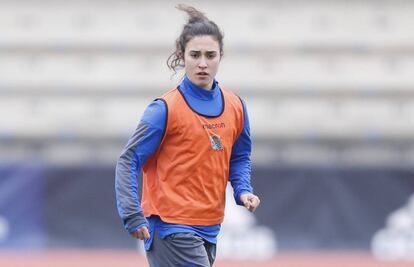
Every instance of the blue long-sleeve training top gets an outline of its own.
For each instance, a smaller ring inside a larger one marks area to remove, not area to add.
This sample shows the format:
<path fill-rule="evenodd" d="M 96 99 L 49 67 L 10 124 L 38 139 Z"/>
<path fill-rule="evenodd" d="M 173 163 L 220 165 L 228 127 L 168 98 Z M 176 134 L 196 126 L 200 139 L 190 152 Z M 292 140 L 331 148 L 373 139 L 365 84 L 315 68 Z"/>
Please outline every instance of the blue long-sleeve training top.
<path fill-rule="evenodd" d="M 146 161 L 156 152 L 162 140 L 164 131 L 166 127 L 167 109 L 164 102 L 160 100 L 155 100 L 146 108 L 138 126 L 130 138 L 119 159 L 116 166 L 115 185 L 118 212 L 123 221 L 125 229 L 131 234 L 144 226 L 148 227 L 151 238 L 145 241 L 145 249 L 149 249 L 152 243 L 154 233 L 158 233 L 161 238 L 173 233 L 182 232 L 189 232 L 194 233 L 211 243 L 216 243 L 218 234 L 220 230 L 220 225 L 202 226 L 180 225 L 163 222 L 158 216 L 144 217 L 140 202 L 139 190 L 140 186 L 138 178 Z M 252 192 L 250 179 L 251 169 L 251 162 L 250 158 L 252 146 L 248 114 L 244 101 L 242 101 L 244 112 L 244 128 L 233 146 L 230 161 L 229 180 L 233 188 L 235 201 L 238 205 L 242 205 L 240 199 L 241 193 Z M 219 115 L 222 110 L 223 105 L 218 81 L 214 81 L 212 90 L 206 90 L 197 86 L 185 77 L 180 85 L 180 89 L 191 108 L 202 115 L 213 116 Z"/>

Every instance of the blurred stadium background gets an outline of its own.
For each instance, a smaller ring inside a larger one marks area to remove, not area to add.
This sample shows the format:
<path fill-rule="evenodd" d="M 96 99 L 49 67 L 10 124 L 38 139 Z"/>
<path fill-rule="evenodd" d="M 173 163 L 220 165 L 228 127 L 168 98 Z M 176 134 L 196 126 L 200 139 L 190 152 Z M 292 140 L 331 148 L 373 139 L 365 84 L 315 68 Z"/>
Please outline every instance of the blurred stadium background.
<path fill-rule="evenodd" d="M 225 54 L 217 79 L 245 98 L 248 106 L 254 143 L 253 185 L 263 204 L 253 216 L 237 208 L 230 197 L 219 247 L 219 266 L 411 266 L 414 256 L 414 5 L 413 1 L 395 0 L 233 1 L 181 1 L 203 10 L 225 32 Z M 165 63 L 186 19 L 183 13 L 174 9 L 175 2 L 165 0 L 143 1 L 108 0 L 92 1 L 0 0 L 0 266 L 147 266 L 137 243 L 126 234 L 116 212 L 113 186 L 115 161 L 150 101 L 179 82 L 182 72 L 172 78 Z"/>

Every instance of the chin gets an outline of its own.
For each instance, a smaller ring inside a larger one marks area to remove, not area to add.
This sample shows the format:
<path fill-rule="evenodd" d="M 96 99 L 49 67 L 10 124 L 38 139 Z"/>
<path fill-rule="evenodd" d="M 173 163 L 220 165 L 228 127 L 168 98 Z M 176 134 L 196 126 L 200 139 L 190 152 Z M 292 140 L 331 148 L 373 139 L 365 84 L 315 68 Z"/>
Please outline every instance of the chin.
<path fill-rule="evenodd" d="M 207 88 L 208 87 L 208 83 L 196 83 L 197 86 L 203 88 Z"/>
<path fill-rule="evenodd" d="M 208 85 L 210 84 L 202 84 L 204 85 L 200 85 L 200 87 L 207 90 L 211 90 L 211 86 Z"/>

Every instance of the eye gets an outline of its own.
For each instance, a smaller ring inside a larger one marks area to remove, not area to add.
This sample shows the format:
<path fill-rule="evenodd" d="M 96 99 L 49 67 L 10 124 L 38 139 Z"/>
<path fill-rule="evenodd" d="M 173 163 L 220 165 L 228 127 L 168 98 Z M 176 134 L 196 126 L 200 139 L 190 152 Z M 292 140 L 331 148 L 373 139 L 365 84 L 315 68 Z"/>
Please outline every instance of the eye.
<path fill-rule="evenodd" d="M 210 59 L 212 59 L 216 57 L 216 53 L 209 53 L 208 55 L 207 53 L 207 58 Z"/>
<path fill-rule="evenodd" d="M 199 53 L 195 52 L 191 52 L 190 55 L 191 57 L 195 59 L 199 57 Z"/>

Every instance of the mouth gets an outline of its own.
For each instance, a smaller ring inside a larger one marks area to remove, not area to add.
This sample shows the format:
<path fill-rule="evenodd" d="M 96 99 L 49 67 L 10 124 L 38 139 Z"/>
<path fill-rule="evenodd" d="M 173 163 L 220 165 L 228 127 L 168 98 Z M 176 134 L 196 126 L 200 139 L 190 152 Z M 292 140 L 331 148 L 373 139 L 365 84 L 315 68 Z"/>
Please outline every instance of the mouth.
<path fill-rule="evenodd" d="M 195 74 L 200 77 L 205 77 L 209 75 L 207 72 L 199 72 Z"/>

